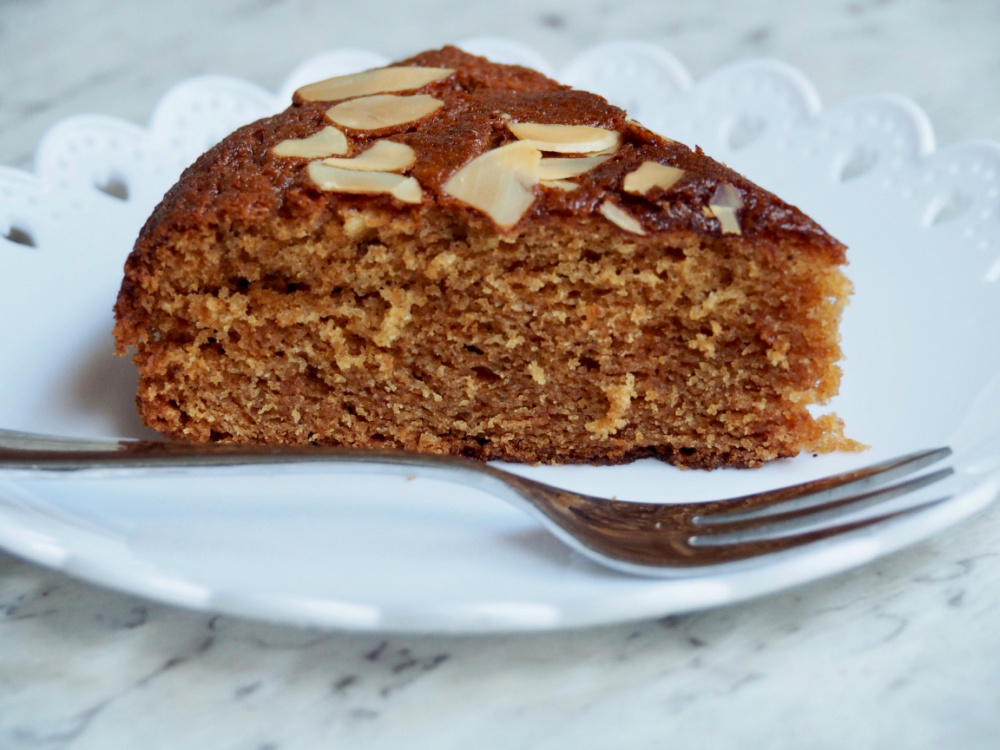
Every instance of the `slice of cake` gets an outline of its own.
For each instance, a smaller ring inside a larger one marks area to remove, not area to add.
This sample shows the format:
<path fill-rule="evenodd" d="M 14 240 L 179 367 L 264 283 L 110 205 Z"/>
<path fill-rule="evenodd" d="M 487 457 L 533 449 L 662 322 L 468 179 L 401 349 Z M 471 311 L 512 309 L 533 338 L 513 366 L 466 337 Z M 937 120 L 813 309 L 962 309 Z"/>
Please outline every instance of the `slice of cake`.
<path fill-rule="evenodd" d="M 850 286 L 842 273 L 846 249 L 804 214 L 700 152 L 652 133 L 597 96 L 568 88 L 525 68 L 495 64 L 447 47 L 385 68 L 323 81 L 299 89 L 289 110 L 236 131 L 187 169 L 148 220 L 128 261 L 116 308 L 118 352 L 135 347 L 140 376 L 138 403 L 143 422 L 173 439 L 392 447 L 515 461 L 617 463 L 648 456 L 691 467 L 750 466 L 801 452 L 853 447 L 833 415 L 815 419 L 807 407 L 828 400 L 838 389 L 838 323 Z"/>

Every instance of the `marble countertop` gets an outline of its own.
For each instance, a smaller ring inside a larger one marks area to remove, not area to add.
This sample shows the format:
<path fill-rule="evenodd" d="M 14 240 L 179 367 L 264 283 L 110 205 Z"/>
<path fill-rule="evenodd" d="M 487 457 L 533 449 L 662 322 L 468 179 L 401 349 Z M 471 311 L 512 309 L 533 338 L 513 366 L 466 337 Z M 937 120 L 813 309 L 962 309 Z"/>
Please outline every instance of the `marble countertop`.
<path fill-rule="evenodd" d="M 535 635 L 458 637 L 353 634 L 304 630 L 175 609 L 95 587 L 0 553 L 0 748 L 212 747 L 281 750 L 322 747 L 415 748 L 711 747 L 716 748 L 997 748 L 1000 721 L 1000 504 L 917 547 L 848 574 L 740 605 L 642 623 Z M 425 48 L 484 34 L 506 36 L 545 51 L 556 65 L 600 41 L 624 38 L 647 40 L 670 50 L 699 78 L 728 61 L 759 56 L 779 58 L 803 70 L 829 105 L 866 92 L 897 92 L 914 100 L 930 114 L 941 145 L 974 138 L 1000 139 L 1000 35 L 1000 7 L 992 0 L 824 0 L 806 5 L 780 0 L 680 4 L 651 0 L 511 0 L 502 7 L 451 0 L 357 4 L 300 0 L 238 0 L 116 3 L 111 0 L 37 0 L 0 3 L 0 164 L 29 169 L 36 142 L 51 125 L 69 115 L 96 111 L 146 123 L 157 99 L 173 84 L 199 72 L 237 75 L 274 90 L 297 62 L 325 49 L 353 46 L 400 58 Z"/>

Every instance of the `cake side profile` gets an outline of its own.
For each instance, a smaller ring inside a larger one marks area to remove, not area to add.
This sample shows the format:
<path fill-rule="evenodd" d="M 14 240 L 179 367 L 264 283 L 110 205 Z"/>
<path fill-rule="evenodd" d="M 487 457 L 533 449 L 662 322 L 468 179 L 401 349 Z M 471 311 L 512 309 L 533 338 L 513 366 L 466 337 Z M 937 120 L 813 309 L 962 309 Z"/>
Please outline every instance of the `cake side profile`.
<path fill-rule="evenodd" d="M 447 47 L 377 70 L 300 88 L 289 110 L 236 131 L 190 166 L 148 219 L 128 260 L 116 307 L 118 353 L 134 347 L 140 378 L 137 400 L 143 423 L 174 439 L 412 449 L 510 461 L 618 463 L 650 456 L 688 467 L 756 466 L 778 457 L 856 447 L 833 414 L 814 419 L 808 407 L 826 402 L 839 389 L 839 319 L 851 286 L 842 272 L 846 248 L 798 210 L 702 153 L 652 133 L 598 96 L 570 89 L 522 67 L 501 65 Z"/>

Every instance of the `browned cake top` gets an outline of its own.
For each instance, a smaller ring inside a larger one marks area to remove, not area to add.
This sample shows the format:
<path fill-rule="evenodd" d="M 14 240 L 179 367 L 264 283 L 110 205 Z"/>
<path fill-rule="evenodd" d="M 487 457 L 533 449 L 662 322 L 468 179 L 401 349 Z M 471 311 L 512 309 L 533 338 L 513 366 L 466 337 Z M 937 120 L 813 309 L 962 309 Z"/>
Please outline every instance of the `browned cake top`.
<path fill-rule="evenodd" d="M 449 180 L 477 157 L 518 140 L 510 124 L 533 123 L 591 127 L 616 132 L 621 138 L 602 163 L 571 179 L 530 185 L 531 203 L 499 232 L 516 233 L 539 221 L 570 221 L 575 217 L 600 213 L 627 232 L 650 235 L 685 230 L 708 236 L 730 233 L 771 240 L 761 245 L 771 249 L 790 235 L 828 253 L 831 263 L 844 263 L 844 247 L 804 214 L 703 153 L 654 134 L 626 118 L 626 113 L 598 96 L 568 88 L 524 67 L 498 65 L 448 46 L 401 62 L 396 65 L 447 69 L 446 75 L 423 86 L 390 94 L 417 103 L 431 102 L 434 111 L 395 125 L 351 127 L 330 119 L 338 99 L 309 101 L 298 91 L 292 106 L 280 114 L 242 128 L 200 158 L 169 193 L 145 227 L 137 245 L 140 256 L 174 232 L 191 226 L 252 224 L 315 207 L 317 201 L 383 202 L 401 211 L 423 212 L 434 206 L 467 213 L 472 220 L 482 220 L 483 212 L 448 191 Z M 413 163 L 394 171 L 409 178 L 407 200 L 385 194 L 359 195 L 319 186 L 309 170 L 316 159 L 275 154 L 276 145 L 304 140 L 333 125 L 347 137 L 342 158 L 354 158 L 382 140 L 412 147 Z M 640 193 L 625 191 L 624 180 L 648 161 L 684 171 L 667 189 L 654 186 Z M 545 155 L 551 157 L 580 158 L 569 153 Z M 722 212 L 731 214 L 728 225 Z"/>

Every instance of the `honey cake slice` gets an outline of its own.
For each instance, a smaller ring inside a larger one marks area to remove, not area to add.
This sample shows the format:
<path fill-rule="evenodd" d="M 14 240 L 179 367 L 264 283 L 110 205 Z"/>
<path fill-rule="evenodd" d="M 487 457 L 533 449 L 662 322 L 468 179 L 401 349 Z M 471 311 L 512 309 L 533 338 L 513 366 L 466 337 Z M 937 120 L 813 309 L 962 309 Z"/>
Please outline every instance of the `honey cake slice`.
<path fill-rule="evenodd" d="M 814 418 L 809 409 L 836 394 L 841 376 L 838 325 L 851 285 L 843 273 L 845 247 L 804 214 L 703 153 L 646 130 L 599 96 L 569 88 L 524 67 L 495 64 L 449 46 L 387 67 L 303 86 L 285 112 L 240 128 L 188 167 L 147 221 L 129 257 L 115 310 L 117 351 L 133 348 L 140 375 L 137 402 L 144 424 L 179 440 L 401 448 L 509 461 L 619 463 L 650 456 L 687 467 L 751 467 L 776 458 L 855 447 L 835 414 Z"/>

